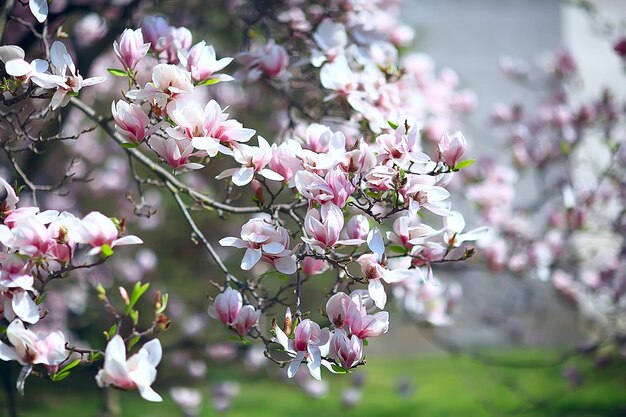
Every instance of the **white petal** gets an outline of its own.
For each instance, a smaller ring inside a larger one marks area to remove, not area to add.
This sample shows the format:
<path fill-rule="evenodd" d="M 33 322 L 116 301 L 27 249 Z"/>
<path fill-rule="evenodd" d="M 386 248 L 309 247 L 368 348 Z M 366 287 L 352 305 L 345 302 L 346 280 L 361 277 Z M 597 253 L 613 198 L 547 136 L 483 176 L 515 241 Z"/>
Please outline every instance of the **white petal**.
<path fill-rule="evenodd" d="M 280 272 L 288 275 L 296 273 L 297 267 L 296 262 L 293 256 L 289 256 L 287 257 L 282 257 L 275 260 L 274 263 L 275 268 Z"/>
<path fill-rule="evenodd" d="M 35 302 L 34 302 L 27 291 L 21 291 L 13 294 L 12 307 L 15 314 L 22 320 L 28 323 L 33 324 L 39 322 L 39 313 L 38 308 Z"/>
<path fill-rule="evenodd" d="M 29 6 L 32 13 L 41 24 L 46 20 L 48 13 L 48 0 L 29 0 Z"/>
<path fill-rule="evenodd" d="M 383 285 L 380 279 L 373 279 L 369 281 L 368 288 L 368 292 L 377 307 L 381 309 L 384 308 L 387 300 L 387 296 Z"/>
<path fill-rule="evenodd" d="M 270 180 L 277 181 L 283 181 L 284 177 L 281 175 L 271 170 L 266 168 L 259 171 L 259 174 L 266 178 Z"/>
<path fill-rule="evenodd" d="M 300 365 L 305 356 L 306 352 L 302 351 L 299 351 L 296 356 L 289 365 L 287 372 L 287 374 L 289 378 L 293 378 L 295 376 Z"/>
<path fill-rule="evenodd" d="M 241 268 L 244 270 L 249 270 L 256 265 L 262 256 L 262 251 L 259 249 L 254 249 L 249 248 L 246 251 L 241 263 Z"/>
<path fill-rule="evenodd" d="M 375 228 L 370 231 L 367 238 L 367 242 L 370 249 L 381 258 L 385 251 L 384 243 L 383 240 L 382 235 L 378 229 L 379 228 Z"/>
<path fill-rule="evenodd" d="M 138 389 L 140 393 L 141 397 L 148 401 L 155 402 L 162 402 L 163 400 L 161 396 L 157 393 L 149 386 L 138 386 Z"/>

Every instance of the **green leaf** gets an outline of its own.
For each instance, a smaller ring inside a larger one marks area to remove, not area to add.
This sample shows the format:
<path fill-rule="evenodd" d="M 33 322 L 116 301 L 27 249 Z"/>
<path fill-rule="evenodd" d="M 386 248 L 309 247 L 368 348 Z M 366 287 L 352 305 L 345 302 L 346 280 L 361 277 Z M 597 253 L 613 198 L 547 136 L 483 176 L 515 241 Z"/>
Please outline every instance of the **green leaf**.
<path fill-rule="evenodd" d="M 128 343 L 128 347 L 129 351 L 140 339 L 140 336 L 136 336 L 132 338 L 131 338 Z"/>
<path fill-rule="evenodd" d="M 269 278 L 274 277 L 280 280 L 281 281 L 285 282 L 289 280 L 288 276 L 278 271 L 269 271 L 265 273 L 260 276 L 264 278 Z"/>
<path fill-rule="evenodd" d="M 454 168 L 456 170 L 458 170 L 470 167 L 476 161 L 473 159 L 469 159 L 467 160 L 461 161 L 456 164 Z"/>
<path fill-rule="evenodd" d="M 90 352 L 89 357 L 89 362 L 94 362 L 100 359 L 103 355 L 101 352 Z"/>
<path fill-rule="evenodd" d="M 169 297 L 168 294 L 169 293 L 164 293 L 161 298 L 161 307 L 156 310 L 155 313 L 156 315 L 160 314 L 164 312 L 167 306 Z"/>
<path fill-rule="evenodd" d="M 125 143 L 122 143 L 120 146 L 124 149 L 131 149 L 136 148 L 141 144 L 138 142 L 129 142 Z"/>
<path fill-rule="evenodd" d="M 54 374 L 51 378 L 53 382 L 56 382 L 61 381 L 66 378 L 70 375 L 70 372 L 59 372 L 61 373 Z"/>
<path fill-rule="evenodd" d="M 108 244 L 105 244 L 101 246 L 101 249 L 102 255 L 106 258 L 110 257 L 114 253 L 112 249 Z"/>
<path fill-rule="evenodd" d="M 196 85 L 198 86 L 213 85 L 218 83 L 221 81 L 217 78 L 209 78 L 209 79 L 202 81 Z"/>
<path fill-rule="evenodd" d="M 363 339 L 362 344 L 363 342 L 363 346 L 367 347 L 369 343 L 367 339 Z"/>
<path fill-rule="evenodd" d="M 60 372 L 66 372 L 72 369 L 78 365 L 81 361 L 80 359 L 76 359 L 64 367 Z"/>
<path fill-rule="evenodd" d="M 139 312 L 136 310 L 132 310 L 129 312 L 129 316 L 130 316 L 132 320 L 134 325 L 136 326 L 138 322 L 139 316 Z"/>
<path fill-rule="evenodd" d="M 346 374 L 347 372 L 345 369 L 335 364 L 331 364 L 333 371 L 339 374 Z"/>
<path fill-rule="evenodd" d="M 396 253 L 402 254 L 406 254 L 407 250 L 405 247 L 398 245 L 390 245 L 386 248 L 390 251 Z"/>
<path fill-rule="evenodd" d="M 108 68 L 107 71 L 112 75 L 118 77 L 126 77 L 128 76 L 128 72 L 123 70 L 111 68 Z"/>
<path fill-rule="evenodd" d="M 113 324 L 110 329 L 106 332 L 108 336 L 107 335 L 107 339 L 110 339 L 110 336 L 114 335 L 116 332 L 117 328 L 117 324 Z"/>
<path fill-rule="evenodd" d="M 387 121 L 388 125 L 393 129 L 395 130 L 399 127 L 398 126 L 396 123 L 389 121 Z"/>
<path fill-rule="evenodd" d="M 126 307 L 125 311 L 125 315 L 129 314 L 139 299 L 147 290 L 151 285 L 148 283 L 142 285 L 141 281 L 136 283 L 130 296 L 129 304 Z"/>
<path fill-rule="evenodd" d="M 6 326 L 0 326 L 0 334 L 2 334 L 6 333 L 8 327 Z"/>

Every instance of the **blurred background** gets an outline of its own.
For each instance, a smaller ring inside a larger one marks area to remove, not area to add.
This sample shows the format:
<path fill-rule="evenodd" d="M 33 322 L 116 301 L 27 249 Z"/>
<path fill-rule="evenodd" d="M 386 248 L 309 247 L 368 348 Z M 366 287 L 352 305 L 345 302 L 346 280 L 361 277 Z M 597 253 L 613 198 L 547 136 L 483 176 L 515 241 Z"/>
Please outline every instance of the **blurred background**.
<path fill-rule="evenodd" d="M 130 231 L 142 237 L 145 244 L 126 258 L 116 259 L 114 265 L 80 277 L 78 283 L 50 294 L 47 301 L 65 305 L 67 310 L 56 319 L 81 339 L 98 345 L 102 336 L 89 330 L 92 322 L 103 319 L 103 310 L 92 300 L 95 282 L 128 286 L 136 280 L 159 282 L 158 288 L 171 293 L 168 310 L 174 325 L 160 336 L 166 353 L 154 388 L 166 398 L 163 405 L 144 403 L 135 392 L 115 392 L 123 416 L 311 416 L 326 415 L 382 416 L 626 416 L 626 363 L 622 346 L 585 351 L 591 330 L 580 309 L 557 292 L 552 283 L 504 272 L 493 273 L 475 262 L 437 271 L 442 282 L 459 281 L 464 294 L 449 326 L 435 327 L 410 317 L 392 305 L 389 335 L 369 342 L 367 364 L 346 376 L 328 376 L 320 383 L 303 374 L 288 382 L 283 371 L 265 361 L 262 347 L 229 340 L 229 333 L 205 313 L 215 291 L 209 282 L 220 278 L 207 257 L 192 241 L 168 196 L 146 192 L 147 204 L 163 208 L 150 217 L 136 218 L 125 195 L 132 187 L 124 154 L 102 141 L 96 131 L 68 146 L 59 158 L 77 153 L 86 160 L 85 171 L 100 165 L 99 171 L 74 204 L 83 212 L 109 205 L 128 217 Z M 542 102 L 542 88 L 517 84 L 503 74 L 503 57 L 541 67 L 554 50 L 569 50 L 579 67 L 579 100 L 596 97 L 608 86 L 621 101 L 626 97 L 624 66 L 593 16 L 582 8 L 558 0 L 406 0 L 401 18 L 416 31 L 412 49 L 431 56 L 437 69 L 453 68 L 461 85 L 477 94 L 476 110 L 461 121 L 461 129 L 469 140 L 471 157 L 506 155 L 508 142 L 504 131 L 493 126 L 492 117 L 496 104 L 515 102 L 531 108 Z M 18 399 L 19 416 L 98 416 L 107 400 L 91 381 L 97 369 L 82 369 L 69 379 L 53 384 L 30 378 L 25 397 Z M 214 44 L 219 56 L 234 56 L 242 37 L 225 15 L 215 12 L 230 2 L 164 1 L 146 11 L 164 14 L 174 26 L 203 22 L 192 28 L 195 39 Z M 244 96 L 236 85 L 214 93 L 231 104 L 231 111 L 241 121 L 271 138 L 285 121 L 268 118 L 261 111 L 241 112 L 247 102 L 263 97 L 263 89 Z M 235 234 L 241 220 L 213 216 L 198 217 L 203 229 L 212 240 Z M 626 18 L 625 0 L 595 0 L 601 21 L 621 24 Z M 315 315 L 332 280 L 320 276 L 312 285 L 319 289 L 318 299 L 307 299 L 304 306 Z M 59 161 L 53 156 L 37 157 L 31 162 L 36 176 L 45 177 Z M 103 24 L 96 16 L 77 13 L 68 18 L 67 27 L 86 25 L 90 30 Z M 102 75 L 110 55 L 78 66 L 90 75 Z M 516 198 L 527 198 L 537 191 L 533 178 L 520 178 Z M 91 99 L 105 111 L 108 107 L 105 91 L 97 91 Z M 65 210 L 63 197 L 51 196 L 43 204 Z M 220 252 L 235 270 L 240 258 L 227 251 Z M 3 381 L 12 381 L 19 369 L 3 367 Z M 74 129 L 84 126 L 80 115 L 70 112 L 64 117 L 75 118 Z M 0 416 L 8 399 L 4 392 L 0 396 Z"/>

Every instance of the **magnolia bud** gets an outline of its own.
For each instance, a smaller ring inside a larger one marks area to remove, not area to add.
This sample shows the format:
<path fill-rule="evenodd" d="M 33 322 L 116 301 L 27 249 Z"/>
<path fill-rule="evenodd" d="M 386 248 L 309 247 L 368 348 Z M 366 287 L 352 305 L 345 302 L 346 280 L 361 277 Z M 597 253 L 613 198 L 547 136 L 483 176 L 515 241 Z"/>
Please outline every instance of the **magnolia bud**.
<path fill-rule="evenodd" d="M 346 233 L 350 239 L 357 239 L 364 240 L 366 239 L 370 229 L 370 226 L 367 217 L 363 215 L 354 215 L 349 221 L 346 228 Z"/>
<path fill-rule="evenodd" d="M 441 157 L 448 166 L 453 167 L 459 162 L 461 157 L 465 151 L 467 145 L 466 140 L 460 132 L 456 132 L 454 135 L 450 136 L 448 134 L 444 134 L 441 138 L 438 145 Z"/>
<path fill-rule="evenodd" d="M 147 53 L 150 47 L 150 43 L 145 43 L 141 29 L 131 30 L 133 29 L 125 29 L 119 39 L 119 43 L 115 40 L 113 45 L 115 53 L 126 69 L 133 70 L 139 62 Z"/>
<path fill-rule="evenodd" d="M 287 308 L 285 315 L 283 326 L 283 332 L 288 336 L 291 334 L 292 330 L 292 317 L 291 313 L 290 308 Z"/>
<path fill-rule="evenodd" d="M 124 304 L 128 306 L 130 303 L 130 301 L 128 293 L 126 289 L 120 286 L 118 289 L 121 297 L 124 303 Z"/>

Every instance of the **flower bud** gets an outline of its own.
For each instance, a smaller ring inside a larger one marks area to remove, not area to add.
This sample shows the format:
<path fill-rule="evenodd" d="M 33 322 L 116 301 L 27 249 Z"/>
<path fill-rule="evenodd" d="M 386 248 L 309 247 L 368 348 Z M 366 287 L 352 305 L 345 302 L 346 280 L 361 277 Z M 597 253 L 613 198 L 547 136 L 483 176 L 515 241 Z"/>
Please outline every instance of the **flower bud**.
<path fill-rule="evenodd" d="M 243 305 L 243 300 L 241 294 L 237 291 L 227 286 L 226 290 L 215 298 L 215 302 L 212 309 L 210 310 L 209 314 L 221 321 L 224 325 L 229 325 L 233 324 Z"/>
<path fill-rule="evenodd" d="M 120 286 L 118 289 L 121 297 L 125 305 L 128 306 L 130 303 L 130 301 L 128 293 L 126 289 Z"/>
<path fill-rule="evenodd" d="M 357 336 L 353 335 L 349 338 L 348 337 L 343 329 L 337 329 L 333 335 L 330 342 L 330 354 L 334 359 L 338 360 L 342 367 L 347 370 L 358 364 L 361 360 L 363 355 L 363 348 L 362 341 Z"/>
<path fill-rule="evenodd" d="M 115 53 L 126 69 L 133 71 L 139 62 L 147 53 L 150 48 L 150 43 L 145 43 L 141 29 L 131 30 L 133 29 L 125 29 L 119 39 L 119 43 L 115 40 L 113 45 Z"/>
<path fill-rule="evenodd" d="M 342 328 L 347 322 L 347 310 L 346 306 L 350 303 L 352 303 L 352 301 L 345 293 L 341 292 L 332 296 L 328 301 L 326 305 L 326 310 L 329 320 L 333 324 L 335 328 Z"/>
<path fill-rule="evenodd" d="M 347 225 L 346 230 L 347 234 L 350 239 L 357 239 L 364 240 L 366 239 L 370 229 L 370 226 L 367 217 L 363 215 L 354 215 L 349 221 Z"/>
<path fill-rule="evenodd" d="M 138 143 L 145 139 L 147 133 L 146 128 L 149 123 L 149 118 L 140 106 L 136 104 L 130 104 L 124 101 L 118 101 L 117 103 L 113 102 L 111 109 L 115 122 L 115 129 L 130 142 L 134 143 Z"/>
<path fill-rule="evenodd" d="M 302 272 L 307 276 L 311 276 L 319 274 L 323 272 L 327 269 L 328 265 L 327 265 L 326 261 L 312 257 L 305 257 L 302 263 Z"/>
<path fill-rule="evenodd" d="M 438 144 L 441 157 L 448 166 L 453 167 L 459 162 L 461 157 L 465 151 L 467 145 L 466 140 L 460 132 L 456 132 L 454 135 L 450 136 L 446 134 L 442 136 Z"/>
<path fill-rule="evenodd" d="M 254 307 L 250 305 L 246 305 L 241 308 L 233 324 L 233 325 L 241 337 L 245 336 L 249 333 L 252 328 L 258 321 L 261 313 L 260 311 L 256 311 Z"/>

